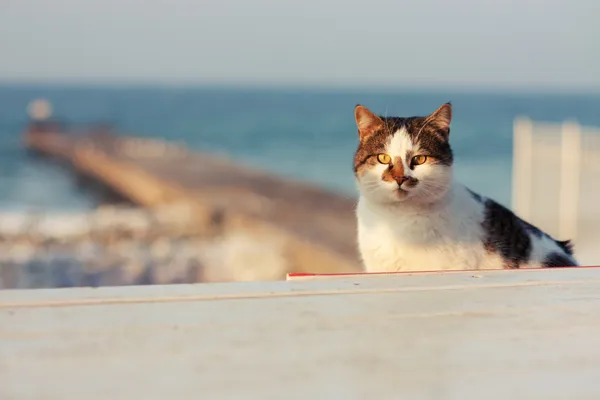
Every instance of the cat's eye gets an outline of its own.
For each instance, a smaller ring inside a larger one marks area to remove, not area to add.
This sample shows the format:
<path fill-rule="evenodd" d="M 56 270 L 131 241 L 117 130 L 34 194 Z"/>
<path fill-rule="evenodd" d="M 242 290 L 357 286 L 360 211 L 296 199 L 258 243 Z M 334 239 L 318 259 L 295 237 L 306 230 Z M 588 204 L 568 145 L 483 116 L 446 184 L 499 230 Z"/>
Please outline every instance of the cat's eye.
<path fill-rule="evenodd" d="M 412 165 L 420 165 L 426 162 L 428 157 L 425 155 L 418 155 L 412 158 Z"/>
<path fill-rule="evenodd" d="M 389 164 L 391 161 L 391 157 L 387 154 L 382 153 L 377 155 L 377 159 L 379 163 L 384 164 Z"/>

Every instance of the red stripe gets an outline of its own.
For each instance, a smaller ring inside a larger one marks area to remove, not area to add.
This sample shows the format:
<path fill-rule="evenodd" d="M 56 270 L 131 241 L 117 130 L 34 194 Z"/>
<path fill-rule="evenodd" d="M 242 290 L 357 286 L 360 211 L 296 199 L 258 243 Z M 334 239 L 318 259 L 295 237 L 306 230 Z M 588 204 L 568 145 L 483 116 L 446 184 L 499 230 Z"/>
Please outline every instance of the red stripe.
<path fill-rule="evenodd" d="M 288 273 L 287 277 L 305 277 L 312 276 L 316 277 L 321 276 L 325 277 L 328 276 L 346 276 L 369 275 L 386 275 L 409 274 L 430 273 L 434 273 L 438 274 L 443 273 L 480 272 L 495 271 L 502 271 L 507 269 L 487 269 L 485 270 L 434 270 L 412 271 L 386 272 L 368 272 L 346 273 L 326 273 L 322 274 L 316 273 Z M 579 266 L 577 267 L 564 267 L 542 268 L 528 268 L 516 269 L 516 271 L 521 270 L 539 270 L 541 271 L 550 269 L 565 268 L 600 268 L 600 266 Z"/>

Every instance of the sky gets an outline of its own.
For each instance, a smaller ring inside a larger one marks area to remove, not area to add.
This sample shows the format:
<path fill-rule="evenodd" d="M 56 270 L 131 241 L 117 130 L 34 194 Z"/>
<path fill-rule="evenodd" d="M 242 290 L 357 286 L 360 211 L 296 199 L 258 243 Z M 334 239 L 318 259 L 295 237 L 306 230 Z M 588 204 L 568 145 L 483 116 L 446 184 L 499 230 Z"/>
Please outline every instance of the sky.
<path fill-rule="evenodd" d="M 211 84 L 350 86 L 381 86 L 534 87 L 600 91 L 600 25 L 596 21 L 600 11 L 596 0 L 302 0 L 0 0 L 0 82 Z"/>

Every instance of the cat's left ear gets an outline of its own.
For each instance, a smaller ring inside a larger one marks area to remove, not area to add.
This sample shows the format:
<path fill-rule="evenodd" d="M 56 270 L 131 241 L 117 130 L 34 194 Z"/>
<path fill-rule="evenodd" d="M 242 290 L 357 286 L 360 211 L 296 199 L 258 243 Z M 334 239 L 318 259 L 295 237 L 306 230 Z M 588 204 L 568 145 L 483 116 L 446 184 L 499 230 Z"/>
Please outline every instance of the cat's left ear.
<path fill-rule="evenodd" d="M 446 139 L 448 138 L 450 130 L 450 126 L 452 118 L 452 107 L 450 102 L 443 105 L 426 118 L 426 123 L 435 129 L 440 134 Z"/>

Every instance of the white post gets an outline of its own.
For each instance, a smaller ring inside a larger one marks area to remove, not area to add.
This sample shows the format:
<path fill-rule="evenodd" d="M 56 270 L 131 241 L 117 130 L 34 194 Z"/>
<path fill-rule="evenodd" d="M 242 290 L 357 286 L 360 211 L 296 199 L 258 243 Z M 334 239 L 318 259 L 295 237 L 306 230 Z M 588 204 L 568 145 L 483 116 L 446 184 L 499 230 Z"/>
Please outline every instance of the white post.
<path fill-rule="evenodd" d="M 526 220 L 530 220 L 532 183 L 532 153 L 533 127 L 532 122 L 527 118 L 519 117 L 514 120 L 513 131 L 513 160 L 512 183 L 512 207 L 514 212 Z"/>
<path fill-rule="evenodd" d="M 580 185 L 581 151 L 581 131 L 579 123 L 569 121 L 564 123 L 562 127 L 560 176 L 559 191 L 559 233 L 562 239 L 575 239 L 577 234 L 579 207 Z"/>

